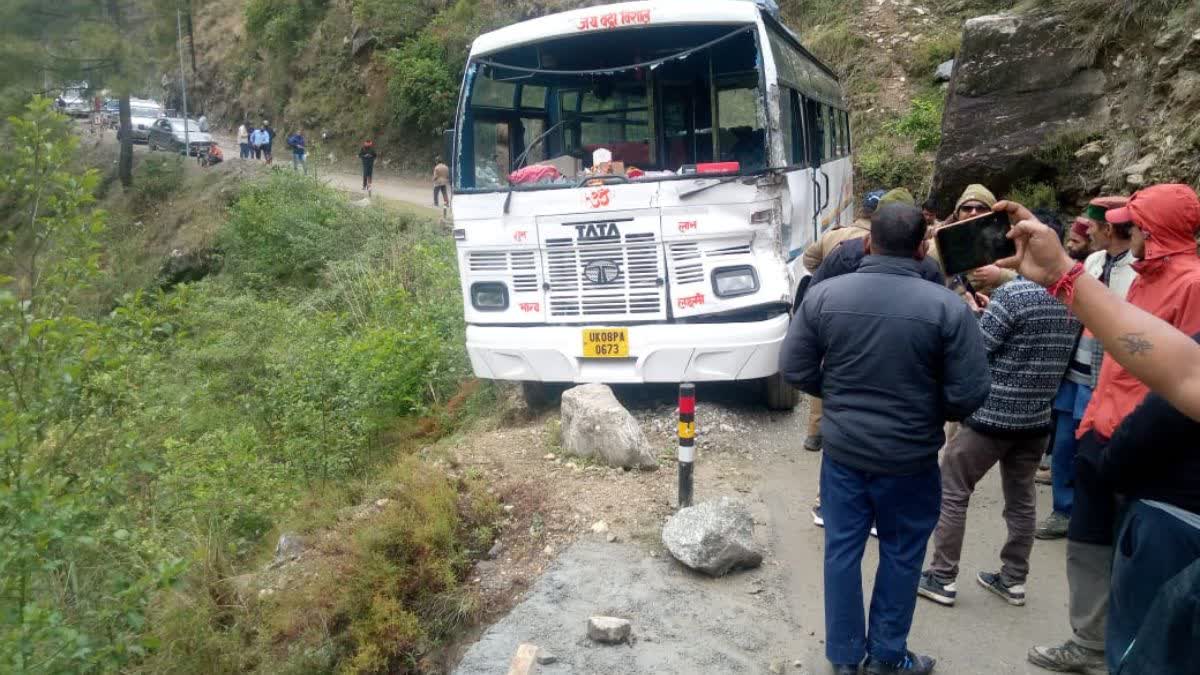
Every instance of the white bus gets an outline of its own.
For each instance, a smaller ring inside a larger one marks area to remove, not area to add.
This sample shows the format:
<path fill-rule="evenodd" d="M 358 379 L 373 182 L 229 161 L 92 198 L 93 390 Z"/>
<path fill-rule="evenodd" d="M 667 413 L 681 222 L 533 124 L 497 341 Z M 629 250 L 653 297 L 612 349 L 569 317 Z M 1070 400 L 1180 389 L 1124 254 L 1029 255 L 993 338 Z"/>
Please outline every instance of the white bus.
<path fill-rule="evenodd" d="M 538 398 L 549 384 L 760 380 L 770 408 L 794 408 L 798 395 L 778 376 L 777 359 L 803 275 L 799 254 L 822 232 L 852 219 L 851 149 L 848 110 L 836 75 L 802 47 L 796 35 L 753 1 L 711 0 L 704 2 L 633 2 L 575 10 L 527 21 L 483 35 L 474 42 L 463 80 L 452 153 L 455 194 L 452 208 L 467 326 L 467 347 L 474 372 L 481 378 L 524 382 L 527 397 Z"/>

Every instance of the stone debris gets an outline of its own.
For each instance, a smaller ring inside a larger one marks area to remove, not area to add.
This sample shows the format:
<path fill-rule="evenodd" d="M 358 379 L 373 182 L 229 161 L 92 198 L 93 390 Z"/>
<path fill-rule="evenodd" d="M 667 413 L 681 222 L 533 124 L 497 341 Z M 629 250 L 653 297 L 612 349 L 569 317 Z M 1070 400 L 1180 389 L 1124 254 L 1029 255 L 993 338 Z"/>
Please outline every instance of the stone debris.
<path fill-rule="evenodd" d="M 550 652 L 543 649 L 539 648 L 537 653 L 536 660 L 539 665 L 551 665 L 558 662 L 557 656 Z"/>
<path fill-rule="evenodd" d="M 634 418 L 615 397 L 610 387 L 602 384 L 587 384 L 570 389 L 562 395 L 562 446 L 566 452 L 580 457 L 593 459 L 614 467 L 657 469 L 657 461 L 645 436 Z"/>
<path fill-rule="evenodd" d="M 596 534 L 604 534 L 609 532 L 609 525 L 604 521 L 598 521 L 591 526 L 591 531 Z"/>
<path fill-rule="evenodd" d="M 631 634 L 631 624 L 629 620 L 615 617 L 593 616 L 588 619 L 588 636 L 591 640 L 605 644 L 620 644 L 628 641 Z"/>
<path fill-rule="evenodd" d="M 668 519 L 662 530 L 662 541 L 674 557 L 686 566 L 713 576 L 722 576 L 735 569 L 753 568 L 762 564 L 763 556 L 753 541 L 754 521 L 747 504 L 742 500 L 723 497 L 718 500 L 709 501 L 692 507 L 682 509 Z"/>

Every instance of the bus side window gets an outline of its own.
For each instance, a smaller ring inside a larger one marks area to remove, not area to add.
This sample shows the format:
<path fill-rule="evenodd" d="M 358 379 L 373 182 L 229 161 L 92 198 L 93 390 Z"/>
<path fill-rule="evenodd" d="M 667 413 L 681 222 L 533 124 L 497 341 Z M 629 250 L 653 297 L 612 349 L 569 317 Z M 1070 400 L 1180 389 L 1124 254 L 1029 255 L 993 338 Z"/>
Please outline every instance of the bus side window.
<path fill-rule="evenodd" d="M 850 128 L 850 120 L 849 113 L 843 110 L 842 115 L 846 131 L 846 149 L 847 155 L 851 154 L 853 149 L 852 140 L 852 136 Z"/>
<path fill-rule="evenodd" d="M 822 114 L 823 105 L 807 97 L 803 99 L 807 132 L 810 166 L 819 167 L 827 157 L 826 149 L 827 145 L 825 121 Z"/>
<path fill-rule="evenodd" d="M 802 112 L 802 97 L 797 91 L 788 90 L 790 94 L 788 104 L 791 110 L 792 134 L 792 144 L 788 150 L 791 164 L 809 167 L 808 154 L 808 141 L 804 116 Z"/>
<path fill-rule="evenodd" d="M 836 127 L 834 123 L 831 107 L 825 104 L 821 104 L 821 113 L 823 120 L 823 126 L 826 131 L 824 135 L 825 144 L 823 156 L 823 160 L 828 160 L 836 157 Z"/>

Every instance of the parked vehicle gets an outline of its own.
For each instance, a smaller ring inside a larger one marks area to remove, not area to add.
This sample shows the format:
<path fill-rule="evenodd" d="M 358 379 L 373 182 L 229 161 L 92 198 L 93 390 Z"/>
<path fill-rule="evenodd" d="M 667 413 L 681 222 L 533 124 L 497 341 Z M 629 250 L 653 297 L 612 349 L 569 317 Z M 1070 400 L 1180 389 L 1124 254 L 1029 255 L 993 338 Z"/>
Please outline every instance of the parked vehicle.
<path fill-rule="evenodd" d="M 205 132 L 201 132 L 198 123 L 194 120 L 186 120 L 187 127 L 185 135 L 185 121 L 180 118 L 160 118 L 151 125 L 149 133 L 148 146 L 151 151 L 166 150 L 184 154 L 187 147 L 186 154 L 190 156 L 200 156 L 207 153 L 213 142 L 211 135 Z"/>
<path fill-rule="evenodd" d="M 152 100 L 136 99 L 131 99 L 130 103 L 131 121 L 131 138 L 134 143 L 144 143 L 148 142 L 151 128 L 157 120 L 163 118 L 164 114 L 162 106 Z M 116 111 L 115 125 L 119 127 L 119 111 Z"/>
<path fill-rule="evenodd" d="M 848 108 L 835 74 L 809 53 L 775 14 L 747 1 L 712 0 L 704 3 L 634 2 L 575 10 L 519 23 L 478 37 L 467 63 L 454 133 L 452 170 L 456 189 L 452 207 L 467 326 L 467 348 L 475 374 L 482 378 L 523 381 L 528 398 L 541 398 L 547 383 L 621 383 L 758 380 L 772 409 L 794 408 L 799 396 L 778 374 L 778 355 L 805 271 L 798 258 L 805 247 L 824 231 L 853 218 Z"/>

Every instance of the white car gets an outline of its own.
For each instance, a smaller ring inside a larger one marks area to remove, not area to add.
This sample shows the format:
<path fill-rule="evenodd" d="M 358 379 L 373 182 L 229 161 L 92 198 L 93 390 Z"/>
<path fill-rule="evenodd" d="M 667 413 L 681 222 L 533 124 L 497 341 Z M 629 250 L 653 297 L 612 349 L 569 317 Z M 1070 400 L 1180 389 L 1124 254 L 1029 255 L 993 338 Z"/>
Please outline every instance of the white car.
<path fill-rule="evenodd" d="M 135 100 L 131 100 L 131 138 L 134 143 L 144 143 L 148 142 L 151 128 L 158 120 L 164 117 L 163 107 L 152 101 Z M 119 127 L 119 117 L 117 123 Z"/>

